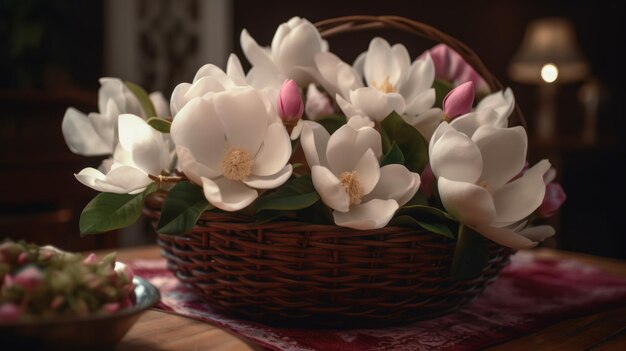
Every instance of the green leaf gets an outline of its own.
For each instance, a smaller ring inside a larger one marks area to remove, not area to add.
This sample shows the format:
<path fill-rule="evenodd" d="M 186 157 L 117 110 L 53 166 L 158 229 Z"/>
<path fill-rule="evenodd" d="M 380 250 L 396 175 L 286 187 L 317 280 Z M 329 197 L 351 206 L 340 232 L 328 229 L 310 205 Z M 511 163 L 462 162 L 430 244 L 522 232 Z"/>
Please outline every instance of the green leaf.
<path fill-rule="evenodd" d="M 136 194 L 127 194 L 101 193 L 89 202 L 82 212 L 80 217 L 79 226 L 81 236 L 88 234 L 97 234 L 128 226 L 135 222 L 139 217 L 143 207 L 143 203 L 146 196 L 157 190 L 157 185 L 153 182 L 142 193 Z"/>
<path fill-rule="evenodd" d="M 479 275 L 488 263 L 489 259 L 489 253 L 486 240 L 481 235 L 462 225 L 459 226 L 457 245 L 455 250 L 451 268 L 451 277 L 457 280 L 465 280 L 473 278 Z"/>
<path fill-rule="evenodd" d="M 436 96 L 435 107 L 437 107 L 441 108 L 444 97 L 453 89 L 453 85 L 452 83 L 445 80 L 440 80 L 438 79 L 433 82 L 433 86 L 432 86 L 435 90 Z"/>
<path fill-rule="evenodd" d="M 126 86 L 135 96 L 138 100 L 141 106 L 147 117 L 153 117 L 157 116 L 155 109 L 151 101 L 147 92 L 143 88 L 136 84 L 128 81 L 124 81 Z"/>
<path fill-rule="evenodd" d="M 393 146 L 393 141 L 397 144 L 405 158 L 404 164 L 410 171 L 421 173 L 428 161 L 428 144 L 422 135 L 412 126 L 406 123 L 396 112 L 392 112 L 389 116 L 385 118 L 381 124 L 384 152 L 388 152 Z"/>
<path fill-rule="evenodd" d="M 156 130 L 162 133 L 170 133 L 170 129 L 171 127 L 172 121 L 165 119 L 157 117 L 150 117 L 146 122 L 152 127 Z"/>
<path fill-rule="evenodd" d="M 396 142 L 394 141 L 391 147 L 390 148 L 383 157 L 380 164 L 381 167 L 390 164 L 404 164 L 405 160 L 404 156 L 402 152 Z"/>
<path fill-rule="evenodd" d="M 334 114 L 332 115 L 325 116 L 316 121 L 319 123 L 331 134 L 332 134 L 341 127 L 347 123 L 347 119 L 346 116 L 339 114 Z"/>
<path fill-rule="evenodd" d="M 421 214 L 425 214 L 437 217 L 438 218 L 446 220 L 456 221 L 457 220 L 448 213 L 438 208 L 437 208 L 426 205 L 415 204 L 417 205 L 406 205 L 402 207 L 399 211 L 399 213 L 406 214 L 410 214 L 413 216 Z"/>
<path fill-rule="evenodd" d="M 312 184 L 311 178 L 307 175 L 303 175 L 292 179 L 279 188 L 275 191 L 266 194 L 258 198 L 255 203 L 254 209 L 257 213 L 262 211 L 269 210 L 290 211 L 303 209 L 312 205 L 319 200 L 319 196 Z"/>
<path fill-rule="evenodd" d="M 202 212 L 215 208 L 206 200 L 202 188 L 187 181 L 177 183 L 169 192 L 164 202 L 160 218 L 157 227 L 157 232 L 165 234 L 182 234 L 188 232 L 196 223 Z"/>
<path fill-rule="evenodd" d="M 454 235 L 452 231 L 448 225 L 444 222 L 438 221 L 426 221 L 417 219 L 407 215 L 401 215 L 396 217 L 390 221 L 390 226 L 413 227 L 420 227 L 433 233 L 441 235 L 451 239 L 455 239 Z"/>

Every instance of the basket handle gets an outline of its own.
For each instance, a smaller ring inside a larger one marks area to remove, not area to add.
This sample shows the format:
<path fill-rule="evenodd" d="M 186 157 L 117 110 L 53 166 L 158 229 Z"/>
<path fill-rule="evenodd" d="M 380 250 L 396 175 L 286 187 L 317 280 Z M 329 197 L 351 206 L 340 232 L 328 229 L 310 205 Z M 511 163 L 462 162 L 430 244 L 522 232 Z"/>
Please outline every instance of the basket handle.
<path fill-rule="evenodd" d="M 487 68 L 476 53 L 465 44 L 453 37 L 429 25 L 398 16 L 368 16 L 360 15 L 358 16 L 347 16 L 334 18 L 320 21 L 315 24 L 322 36 L 327 39 L 339 34 L 375 29 L 395 29 L 406 32 L 424 38 L 445 44 L 460 54 L 485 80 L 491 90 L 494 91 L 502 90 L 503 86 L 500 82 Z M 525 128 L 527 128 L 526 122 L 517 102 L 513 113 L 510 117 L 510 122 L 515 125 L 521 125 Z"/>

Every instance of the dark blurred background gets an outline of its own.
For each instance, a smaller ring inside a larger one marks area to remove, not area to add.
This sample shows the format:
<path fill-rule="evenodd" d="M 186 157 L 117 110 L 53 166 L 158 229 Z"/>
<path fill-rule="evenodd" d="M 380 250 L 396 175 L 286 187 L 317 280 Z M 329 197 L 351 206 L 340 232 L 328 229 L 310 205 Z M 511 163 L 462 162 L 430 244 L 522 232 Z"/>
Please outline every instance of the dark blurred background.
<path fill-rule="evenodd" d="M 559 215 L 549 221 L 558 228 L 557 237 L 543 245 L 607 256 L 626 258 L 626 236 L 623 229 L 625 162 L 623 101 L 626 101 L 624 59 L 617 53 L 623 43 L 623 16 L 619 2 L 525 1 L 474 0 L 461 2 L 445 1 L 334 1 L 320 0 L 303 2 L 239 0 L 154 0 L 56 1 L 0 0 L 0 237 L 27 238 L 41 244 L 53 243 L 67 249 L 77 250 L 155 242 L 143 220 L 132 228 L 116 233 L 79 238 L 77 224 L 81 209 L 97 193 L 76 182 L 72 174 L 87 166 L 96 166 L 101 159 L 75 156 L 68 151 L 61 134 L 61 121 L 66 107 L 73 106 L 85 112 L 96 111 L 98 77 L 113 76 L 136 82 L 150 91 L 161 90 L 167 98 L 177 83 L 190 80 L 201 65 L 210 62 L 224 67 L 228 54 L 233 50 L 245 61 L 238 44 L 239 33 L 245 27 L 261 45 L 269 45 L 277 25 L 296 15 L 315 21 L 343 15 L 399 15 L 430 24 L 468 44 L 503 83 L 512 88 L 528 122 L 532 160 L 549 157 L 558 170 L 558 178 L 569 196 Z M 537 138 L 537 115 L 543 97 L 543 85 L 523 83 L 509 75 L 509 65 L 521 45 L 529 22 L 546 17 L 564 18 L 572 24 L 576 34 L 574 38 L 589 68 L 589 73 L 570 82 L 553 85 L 555 128 L 548 138 Z M 374 32 L 338 36 L 330 41 L 330 49 L 349 63 L 365 49 Z M 414 57 L 435 44 L 403 33 L 385 31 L 376 33 L 393 42 L 403 42 Z"/>

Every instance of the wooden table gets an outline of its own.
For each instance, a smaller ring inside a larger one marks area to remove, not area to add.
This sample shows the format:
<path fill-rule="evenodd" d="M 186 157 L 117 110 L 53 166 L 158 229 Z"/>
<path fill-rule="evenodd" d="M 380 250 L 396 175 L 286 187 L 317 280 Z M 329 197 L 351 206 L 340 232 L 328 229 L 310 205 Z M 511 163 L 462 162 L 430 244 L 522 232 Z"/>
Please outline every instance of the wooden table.
<path fill-rule="evenodd" d="M 202 322 L 158 311 L 147 311 L 137 322 L 118 346 L 117 350 L 193 350 L 198 351 L 211 350 L 215 351 L 258 350 L 255 346 L 251 345 L 221 329 Z M 535 333 L 489 348 L 491 351 L 540 350 L 626 350 L 626 308 L 620 308 L 579 318 L 564 321 Z M 556 259 L 572 258 L 601 267 L 610 272 L 626 277 L 626 261 L 622 261 L 576 253 L 545 249 L 538 249 L 533 251 L 538 256 Z M 157 246 L 142 247 L 117 250 L 119 260 L 123 261 L 135 258 L 159 258 L 159 250 Z"/>

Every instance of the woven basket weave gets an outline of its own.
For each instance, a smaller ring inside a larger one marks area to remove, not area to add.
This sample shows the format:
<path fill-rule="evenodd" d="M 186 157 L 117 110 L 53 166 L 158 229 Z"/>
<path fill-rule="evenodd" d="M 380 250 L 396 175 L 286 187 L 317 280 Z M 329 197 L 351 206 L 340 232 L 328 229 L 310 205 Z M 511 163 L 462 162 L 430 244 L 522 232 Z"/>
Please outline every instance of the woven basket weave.
<path fill-rule="evenodd" d="M 158 242 L 170 268 L 182 282 L 201 293 L 214 307 L 245 318 L 276 325 L 304 325 L 308 327 L 333 327 L 338 328 L 395 324 L 428 318 L 456 309 L 477 297 L 507 263 L 511 251 L 489 242 L 489 263 L 478 276 L 470 280 L 454 281 L 450 276 L 450 267 L 456 243 L 442 236 L 414 228 L 388 227 L 376 230 L 361 231 L 329 225 L 281 221 L 259 224 L 231 214 L 204 212 L 191 233 L 179 236 L 158 234 Z M 328 20 L 315 24 L 326 39 L 335 34 L 375 28 L 395 28 L 447 44 L 462 55 L 485 79 L 492 90 L 501 89 L 501 85 L 485 67 L 471 50 L 456 40 L 429 26 L 399 17 L 350 16 Z M 156 226 L 165 194 L 155 193 L 147 198 L 144 212 Z M 516 109 L 514 124 L 525 124 L 522 115 Z"/>

